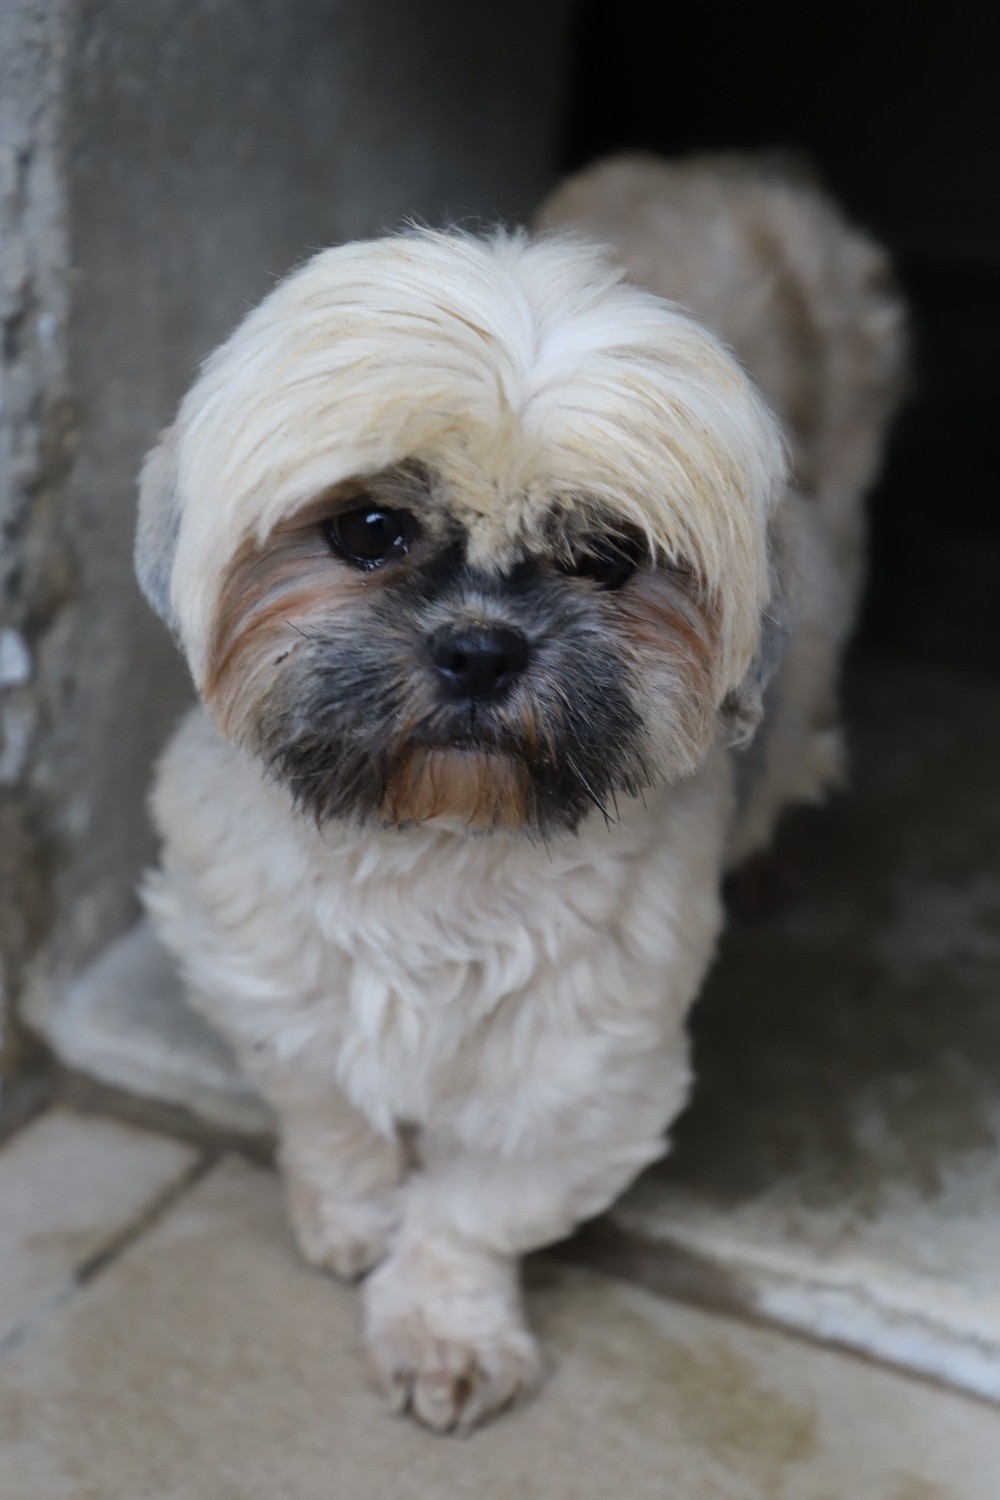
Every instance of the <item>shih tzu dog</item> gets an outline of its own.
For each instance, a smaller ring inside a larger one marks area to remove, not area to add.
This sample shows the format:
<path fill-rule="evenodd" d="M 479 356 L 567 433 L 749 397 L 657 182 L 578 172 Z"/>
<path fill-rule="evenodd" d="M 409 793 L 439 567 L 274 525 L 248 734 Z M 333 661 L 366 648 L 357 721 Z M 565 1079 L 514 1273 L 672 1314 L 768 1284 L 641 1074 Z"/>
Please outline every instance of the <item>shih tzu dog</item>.
<path fill-rule="evenodd" d="M 835 670 L 856 601 L 862 551 L 861 506 L 897 391 L 902 325 L 881 254 L 813 190 L 726 158 L 668 165 L 637 158 L 606 162 L 566 184 L 543 211 L 539 235 L 412 232 L 324 251 L 282 282 L 211 357 L 143 471 L 137 556 L 141 584 L 182 645 L 202 702 L 178 730 L 160 765 L 152 804 L 164 851 L 146 899 L 197 1006 L 225 1034 L 278 1118 L 291 1221 L 307 1260 L 364 1283 L 365 1336 L 375 1374 L 392 1402 L 437 1429 L 467 1428 L 535 1383 L 541 1362 L 519 1302 L 518 1259 L 604 1209 L 657 1156 L 691 1086 L 684 1024 L 719 935 L 721 871 L 765 843 L 784 804 L 818 796 L 839 771 Z"/>

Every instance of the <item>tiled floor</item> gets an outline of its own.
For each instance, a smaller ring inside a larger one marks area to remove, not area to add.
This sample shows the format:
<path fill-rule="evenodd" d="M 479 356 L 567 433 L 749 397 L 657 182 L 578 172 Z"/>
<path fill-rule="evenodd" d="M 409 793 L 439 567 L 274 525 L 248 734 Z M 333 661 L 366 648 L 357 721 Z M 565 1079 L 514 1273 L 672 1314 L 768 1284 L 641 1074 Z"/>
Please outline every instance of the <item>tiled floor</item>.
<path fill-rule="evenodd" d="M 435 1437 L 387 1414 L 362 1379 L 356 1294 L 303 1267 L 291 1246 L 275 1176 L 234 1157 L 212 1160 L 190 1147 L 113 1122 L 56 1111 L 28 1126 L 0 1152 L 2 1311 L 9 1332 L 0 1364 L 0 1497 L 10 1500 L 497 1500 L 993 1500 L 1000 1494 L 999 1410 L 782 1335 L 680 1305 L 613 1278 L 539 1258 L 530 1267 L 530 1305 L 550 1356 L 552 1375 L 534 1402 L 465 1441 Z"/>

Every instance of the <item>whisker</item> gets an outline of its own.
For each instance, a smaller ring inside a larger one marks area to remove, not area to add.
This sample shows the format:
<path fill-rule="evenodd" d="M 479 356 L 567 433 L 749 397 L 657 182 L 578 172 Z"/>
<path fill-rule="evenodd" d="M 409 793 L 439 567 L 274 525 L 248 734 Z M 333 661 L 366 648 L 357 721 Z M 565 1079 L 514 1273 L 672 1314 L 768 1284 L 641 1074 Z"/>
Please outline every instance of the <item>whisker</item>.
<path fill-rule="evenodd" d="M 606 806 L 601 800 L 573 758 L 567 754 L 566 762 L 571 772 L 579 782 L 586 795 L 601 813 L 607 826 L 611 827 L 611 819 Z"/>

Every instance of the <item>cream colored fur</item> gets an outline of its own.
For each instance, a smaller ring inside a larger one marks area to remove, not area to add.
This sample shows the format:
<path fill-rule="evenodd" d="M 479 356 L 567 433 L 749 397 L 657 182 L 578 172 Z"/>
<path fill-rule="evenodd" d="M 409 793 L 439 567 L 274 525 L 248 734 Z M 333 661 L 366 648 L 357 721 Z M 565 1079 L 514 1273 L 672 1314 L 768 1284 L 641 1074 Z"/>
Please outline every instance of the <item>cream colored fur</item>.
<path fill-rule="evenodd" d="M 199 708 L 183 724 L 161 762 L 152 806 L 164 853 L 145 899 L 184 972 L 191 1000 L 230 1038 L 246 1071 L 277 1110 L 292 1219 L 305 1255 L 344 1276 L 364 1273 L 365 1334 L 376 1376 L 392 1400 L 436 1428 L 467 1427 L 535 1383 L 541 1364 L 519 1302 L 517 1259 L 599 1212 L 655 1157 L 690 1088 L 684 1020 L 711 958 L 720 925 L 719 878 L 734 826 L 734 758 L 720 729 L 693 773 L 621 805 L 617 824 L 592 815 L 578 832 L 542 843 L 500 834 L 476 837 L 452 822 L 365 833 L 334 823 L 318 831 Z M 140 572 L 177 629 L 199 687 L 207 688 L 217 602 L 238 552 L 343 480 L 414 457 L 446 475 L 479 563 L 500 565 L 516 546 L 536 546 L 550 504 L 598 503 L 641 526 L 657 550 L 695 570 L 718 625 L 708 707 L 721 713 L 754 672 L 762 612 L 791 613 L 774 574 L 778 549 L 807 577 L 835 578 L 855 535 L 859 488 L 869 476 L 878 435 L 858 436 L 851 452 L 814 438 L 818 504 L 800 527 L 795 497 L 784 497 L 781 441 L 762 401 L 718 340 L 655 296 L 622 283 L 595 251 L 569 241 L 419 235 L 326 251 L 275 290 L 210 361 L 144 476 Z M 670 180 L 650 176 L 653 221 L 603 213 L 623 166 L 579 183 L 549 209 L 561 225 L 599 234 L 657 291 L 662 255 L 686 265 L 686 298 L 741 349 L 734 319 L 766 328 L 770 293 L 743 261 L 742 189 L 702 166 L 711 215 L 696 193 L 678 195 L 671 231 Z M 806 709 L 790 708 L 806 770 L 784 742 L 789 781 L 766 792 L 763 826 L 782 800 L 812 792 L 829 770 L 818 745 L 811 672 L 793 653 L 784 691 L 806 695 Z M 821 661 L 828 695 L 854 579 L 813 610 L 807 658 Z M 731 200 L 730 255 L 691 254 Z M 829 357 L 829 406 L 851 410 L 853 373 Z M 815 233 L 815 256 L 852 242 L 832 215 Z M 804 237 L 792 197 L 774 236 Z M 781 356 L 760 376 L 782 410 Z M 848 279 L 839 315 L 846 330 L 859 314 Z"/>
<path fill-rule="evenodd" d="M 365 1285 L 367 1338 L 384 1385 L 434 1425 L 470 1424 L 535 1378 L 537 1360 L 516 1292 L 516 1259 L 606 1207 L 641 1168 L 663 1153 L 663 1131 L 687 1098 L 689 1079 L 684 1022 L 719 930 L 718 872 L 731 803 L 725 753 L 715 752 L 698 776 L 623 809 L 619 827 L 592 818 L 579 835 L 541 845 L 430 829 L 360 836 L 334 827 L 320 836 L 196 711 L 176 736 L 160 768 L 153 813 L 164 838 L 163 867 L 146 896 L 164 938 L 181 960 L 192 1002 L 225 1030 L 245 1069 L 278 1111 L 293 1219 L 308 1258 L 345 1275 L 363 1271 L 391 1253 Z M 417 1126 L 420 1172 L 407 1174 L 399 1124 Z"/>
<path fill-rule="evenodd" d="M 816 801 L 843 776 L 837 683 L 841 656 L 855 619 L 865 560 L 864 499 L 881 459 L 888 423 L 902 396 L 906 364 L 906 326 L 902 303 L 892 288 L 888 257 L 870 238 L 845 224 L 835 205 L 813 185 L 776 166 L 737 156 L 696 157 L 674 162 L 635 154 L 601 161 L 566 181 L 539 210 L 539 228 L 581 232 L 604 246 L 634 281 L 686 308 L 722 337 L 754 378 L 784 427 L 792 453 L 788 505 L 796 512 L 787 543 L 797 602 L 794 628 L 780 673 L 769 692 L 767 722 L 752 751 L 752 771 L 731 840 L 729 860 L 735 864 L 769 843 L 780 811 L 791 802 Z"/>
<path fill-rule="evenodd" d="M 223 579 L 242 543 L 262 537 L 333 483 L 408 459 L 428 464 L 446 480 L 469 531 L 471 559 L 501 564 L 515 544 L 535 541 L 554 501 L 587 499 L 638 525 L 664 554 L 694 564 L 720 606 L 719 698 L 738 683 L 750 661 L 769 584 L 764 530 L 783 468 L 779 436 L 752 384 L 711 334 L 664 301 L 625 283 L 592 246 L 499 234 L 489 240 L 430 233 L 341 246 L 321 253 L 276 288 L 210 359 L 181 407 L 171 438 L 180 530 L 170 592 L 179 634 L 198 686 L 204 685 L 212 615 Z M 154 483 L 163 481 L 155 453 L 148 470 Z"/>

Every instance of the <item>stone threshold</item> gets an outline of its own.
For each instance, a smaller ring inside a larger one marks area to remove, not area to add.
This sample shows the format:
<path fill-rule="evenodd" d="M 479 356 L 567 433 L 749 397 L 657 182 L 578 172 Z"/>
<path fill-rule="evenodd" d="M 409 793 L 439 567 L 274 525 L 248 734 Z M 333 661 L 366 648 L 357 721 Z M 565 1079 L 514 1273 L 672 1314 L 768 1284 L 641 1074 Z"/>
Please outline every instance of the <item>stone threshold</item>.
<path fill-rule="evenodd" d="M 255 1136 L 274 1133 L 273 1115 L 256 1093 L 246 1084 L 226 1043 L 184 1003 L 182 985 L 171 958 L 160 944 L 145 918 L 112 944 L 74 980 L 48 995 L 36 994 L 29 1003 L 27 1019 L 50 1045 L 60 1062 L 117 1089 L 189 1110 L 210 1126 Z"/>

